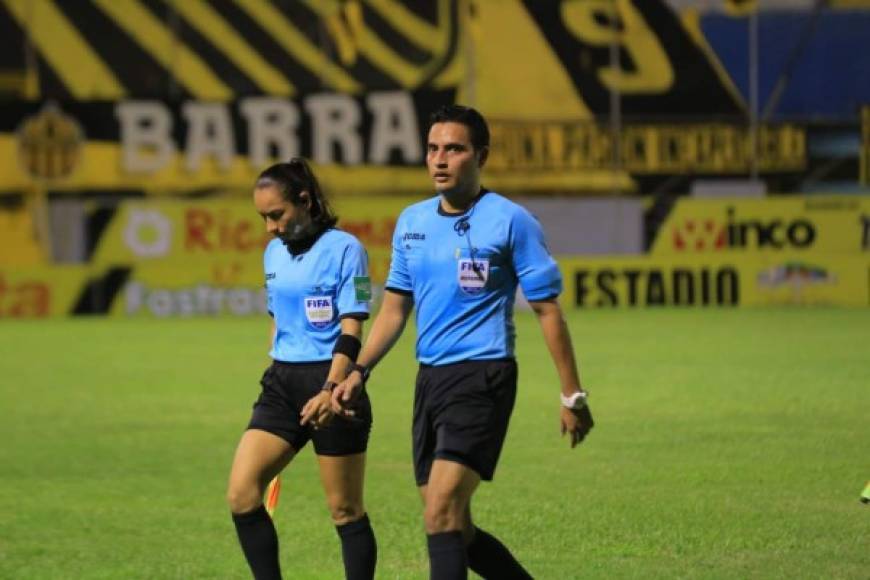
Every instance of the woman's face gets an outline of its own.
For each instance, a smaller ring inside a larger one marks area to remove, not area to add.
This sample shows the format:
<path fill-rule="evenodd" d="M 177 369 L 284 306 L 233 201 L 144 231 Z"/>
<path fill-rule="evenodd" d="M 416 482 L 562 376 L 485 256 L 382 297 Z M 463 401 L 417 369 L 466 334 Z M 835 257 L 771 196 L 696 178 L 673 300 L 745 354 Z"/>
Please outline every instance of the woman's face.
<path fill-rule="evenodd" d="M 264 187 L 255 188 L 253 196 L 256 211 L 263 217 L 267 232 L 276 237 L 286 240 L 291 240 L 299 237 L 305 233 L 311 223 L 311 219 L 307 207 L 310 202 L 307 192 L 302 192 L 300 205 L 295 205 L 284 198 L 278 188 L 272 184 Z"/>

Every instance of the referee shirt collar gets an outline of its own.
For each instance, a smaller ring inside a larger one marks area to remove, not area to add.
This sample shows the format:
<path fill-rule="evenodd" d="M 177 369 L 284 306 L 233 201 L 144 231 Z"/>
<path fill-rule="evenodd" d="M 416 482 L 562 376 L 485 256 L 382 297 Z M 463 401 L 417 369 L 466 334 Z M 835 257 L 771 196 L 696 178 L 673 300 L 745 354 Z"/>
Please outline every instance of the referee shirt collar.
<path fill-rule="evenodd" d="M 487 188 L 481 187 L 479 192 L 472 201 L 467 209 L 461 212 L 449 212 L 443 209 L 439 198 L 439 202 L 437 205 L 437 213 L 442 216 L 449 217 L 460 217 L 466 215 L 468 215 L 483 196 L 490 192 Z"/>

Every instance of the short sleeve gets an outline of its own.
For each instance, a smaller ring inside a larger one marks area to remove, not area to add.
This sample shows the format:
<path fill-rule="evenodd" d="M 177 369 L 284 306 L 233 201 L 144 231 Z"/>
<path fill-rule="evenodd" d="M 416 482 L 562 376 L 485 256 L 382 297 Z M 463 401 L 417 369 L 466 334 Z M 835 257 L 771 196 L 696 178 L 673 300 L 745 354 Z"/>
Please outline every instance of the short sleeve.
<path fill-rule="evenodd" d="M 513 264 L 526 299 L 532 301 L 545 300 L 557 297 L 562 292 L 562 278 L 557 264 L 547 248 L 542 227 L 538 221 L 528 211 L 520 207 L 512 217 L 510 239 Z"/>
<path fill-rule="evenodd" d="M 352 243 L 348 244 L 345 248 L 342 257 L 339 287 L 337 291 L 337 307 L 339 318 L 354 316 L 368 318 L 371 296 L 371 284 L 368 271 L 368 257 L 363 245 L 354 239 Z"/>
<path fill-rule="evenodd" d="M 393 235 L 392 246 L 392 254 L 389 274 L 384 288 L 406 294 L 411 294 L 413 289 L 411 278 L 408 271 L 405 253 L 401 238 L 401 233 L 403 230 L 403 221 L 400 215 Z"/>

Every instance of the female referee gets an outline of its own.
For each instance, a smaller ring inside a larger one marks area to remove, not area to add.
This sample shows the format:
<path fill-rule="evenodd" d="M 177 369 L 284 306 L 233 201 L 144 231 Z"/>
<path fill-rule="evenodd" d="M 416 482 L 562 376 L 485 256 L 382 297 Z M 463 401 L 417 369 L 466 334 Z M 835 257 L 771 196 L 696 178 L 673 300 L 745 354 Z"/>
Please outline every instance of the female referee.
<path fill-rule="evenodd" d="M 359 352 L 363 320 L 368 317 L 370 294 L 366 252 L 356 237 L 335 228 L 337 220 L 308 164 L 298 157 L 275 165 L 260 173 L 252 195 L 257 212 L 263 217 L 267 231 L 276 237 L 265 248 L 264 261 L 268 307 L 273 320 L 272 363 L 261 378 L 262 391 L 253 408 L 252 418 L 236 449 L 226 494 L 241 546 L 255 579 L 280 579 L 277 532 L 262 502 L 266 486 L 293 458 L 310 439 L 313 443 L 326 498 L 341 544 L 347 579 L 373 579 L 377 554 L 376 541 L 363 505 L 365 455 L 372 419 L 369 401 L 364 396 L 353 418 L 333 416 L 330 404 L 331 387 L 342 380 Z"/>

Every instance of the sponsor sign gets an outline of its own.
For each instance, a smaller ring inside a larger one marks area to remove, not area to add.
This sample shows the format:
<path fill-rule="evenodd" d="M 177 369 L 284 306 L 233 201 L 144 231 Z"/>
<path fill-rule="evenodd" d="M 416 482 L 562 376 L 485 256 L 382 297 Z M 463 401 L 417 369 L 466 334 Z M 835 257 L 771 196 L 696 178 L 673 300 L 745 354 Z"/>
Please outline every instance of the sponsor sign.
<path fill-rule="evenodd" d="M 153 261 L 170 262 L 191 262 L 211 258 L 257 260 L 271 237 L 267 234 L 260 218 L 248 200 L 222 202 L 206 201 L 186 202 L 182 201 L 130 202 L 122 205 L 98 240 L 92 260 L 96 264 L 123 263 L 135 264 Z"/>
<path fill-rule="evenodd" d="M 131 269 L 125 283 L 118 288 L 106 310 L 109 314 L 119 317 L 181 318 L 227 316 L 241 317 L 252 316 L 267 316 L 266 292 L 262 283 L 262 267 L 258 264 L 248 267 L 238 265 L 232 269 L 224 269 L 206 264 L 184 266 L 169 264 L 152 263 L 137 266 Z"/>
<path fill-rule="evenodd" d="M 621 129 L 619 142 L 615 142 L 610 128 L 601 124 L 576 122 L 513 122 L 495 121 L 491 123 L 492 145 L 487 170 L 496 175 L 500 172 L 535 171 L 553 172 L 602 169 L 613 165 L 614 149 L 618 150 L 621 169 L 634 174 L 673 174 L 687 172 L 698 174 L 742 174 L 749 171 L 754 156 L 760 172 L 799 172 L 806 167 L 806 137 L 804 129 L 793 125 L 766 125 L 759 129 L 757 153 L 753 153 L 751 137 L 745 126 L 722 124 L 629 124 Z"/>
<path fill-rule="evenodd" d="M 97 240 L 91 263 L 104 265 L 157 263 L 198 266 L 203 262 L 213 269 L 230 272 L 240 268 L 261 267 L 263 250 L 272 237 L 266 233 L 262 219 L 255 211 L 251 202 L 246 200 L 217 200 L 128 202 L 121 205 Z M 415 197 L 396 197 L 374 196 L 363 199 L 345 198 L 334 200 L 333 206 L 340 218 L 339 227 L 356 236 L 366 248 L 369 256 L 370 276 L 378 284 L 386 279 L 391 254 L 392 236 L 397 217 L 404 208 L 420 199 Z"/>
<path fill-rule="evenodd" d="M 866 227 L 864 217 L 870 215 L 870 201 L 856 196 L 797 196 L 788 198 L 746 199 L 681 199 L 659 230 L 651 251 L 655 255 L 705 255 L 732 251 L 772 253 L 795 251 L 813 253 L 860 253 L 864 247 Z"/>
<path fill-rule="evenodd" d="M 558 260 L 566 284 L 561 300 L 567 307 L 590 308 L 707 307 L 732 307 L 778 305 L 821 305 L 870 306 L 870 257 L 829 254 L 805 254 L 787 253 L 782 256 L 729 252 L 705 257 L 652 256 L 646 257 L 563 257 Z"/>
<path fill-rule="evenodd" d="M 0 320 L 12 318 L 44 318 L 72 314 L 89 279 L 89 268 L 74 266 L 56 266 L 50 267 L 0 268 Z"/>

